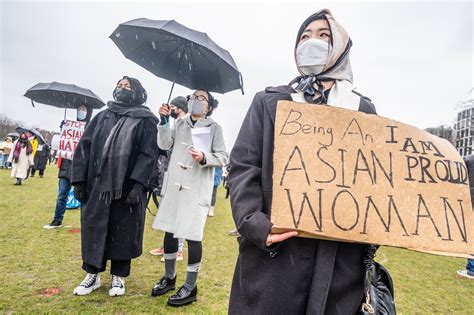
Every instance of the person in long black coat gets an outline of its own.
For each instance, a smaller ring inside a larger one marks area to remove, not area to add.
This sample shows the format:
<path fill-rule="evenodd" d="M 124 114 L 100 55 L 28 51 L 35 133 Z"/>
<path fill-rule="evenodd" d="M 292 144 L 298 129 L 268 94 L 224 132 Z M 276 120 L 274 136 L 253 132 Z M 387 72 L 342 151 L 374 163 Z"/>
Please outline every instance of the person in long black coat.
<path fill-rule="evenodd" d="M 271 215 L 274 131 L 276 109 L 278 100 L 292 100 L 297 102 L 338 106 L 360 111 L 370 114 L 376 114 L 375 108 L 369 99 L 353 91 L 351 71 L 348 54 L 352 42 L 345 31 L 327 9 L 309 16 L 299 28 L 295 48 L 296 63 L 301 75 L 287 85 L 267 88 L 256 95 L 244 120 L 230 157 L 229 186 L 233 215 L 239 234 L 239 254 L 232 283 L 229 307 L 229 314 L 353 314 L 357 312 L 364 295 L 364 269 L 363 260 L 368 245 L 296 237 L 298 232 L 292 231 L 280 234 L 272 233 Z"/>
<path fill-rule="evenodd" d="M 42 147 L 37 149 L 36 154 L 34 158 L 34 164 L 32 167 L 31 173 L 31 177 L 34 177 L 35 174 L 38 169 L 39 173 L 39 177 L 42 178 L 47 164 L 50 153 L 50 148 L 48 144 L 44 144 L 41 146 Z"/>
<path fill-rule="evenodd" d="M 131 259 L 138 257 L 142 254 L 142 246 L 147 199 L 146 192 L 150 177 L 156 162 L 157 152 L 157 117 L 144 104 L 147 98 L 147 93 L 138 80 L 130 77 L 125 77 L 118 82 L 113 94 L 115 101 L 107 102 L 107 109 L 97 114 L 88 125 L 76 149 L 73 161 L 71 182 L 75 190 L 75 196 L 81 203 L 81 232 L 83 267 L 87 274 L 86 278 L 73 292 L 78 295 L 85 295 L 100 287 L 100 272 L 104 271 L 107 260 L 111 260 L 111 269 L 112 279 L 109 296 L 123 295 L 125 291 L 125 279 L 130 273 Z"/>

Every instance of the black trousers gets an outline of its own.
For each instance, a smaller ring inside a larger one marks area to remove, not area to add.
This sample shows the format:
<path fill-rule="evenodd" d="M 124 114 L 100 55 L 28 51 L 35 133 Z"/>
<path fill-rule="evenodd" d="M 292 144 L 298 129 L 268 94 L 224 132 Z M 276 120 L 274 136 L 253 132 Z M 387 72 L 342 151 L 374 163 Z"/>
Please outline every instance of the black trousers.
<path fill-rule="evenodd" d="M 35 177 L 34 176 L 36 172 L 36 169 L 34 168 L 32 168 L 31 171 L 31 177 Z M 39 175 L 42 176 L 44 175 L 44 171 L 46 171 L 44 169 L 40 169 L 39 171 Z"/>
<path fill-rule="evenodd" d="M 188 265 L 195 264 L 201 262 L 202 256 L 202 242 L 196 241 L 187 240 L 188 246 Z M 179 239 L 175 238 L 172 233 L 165 232 L 164 243 L 164 253 L 169 254 L 178 252 L 179 244 Z"/>
<path fill-rule="evenodd" d="M 112 260 L 111 263 L 111 268 L 110 273 L 113 275 L 121 277 L 125 277 L 129 276 L 131 267 L 131 260 Z M 106 266 L 107 260 L 104 260 L 103 264 L 102 264 L 101 268 L 98 268 L 94 266 L 88 264 L 84 262 L 82 267 L 87 273 L 96 274 L 102 272 L 106 270 Z"/>

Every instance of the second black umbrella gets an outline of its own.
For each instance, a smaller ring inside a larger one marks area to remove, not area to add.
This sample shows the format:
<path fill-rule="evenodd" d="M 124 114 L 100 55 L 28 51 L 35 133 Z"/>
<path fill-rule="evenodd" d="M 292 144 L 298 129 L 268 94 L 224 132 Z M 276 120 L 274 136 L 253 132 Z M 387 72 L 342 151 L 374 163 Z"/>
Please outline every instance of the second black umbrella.
<path fill-rule="evenodd" d="M 39 83 L 27 90 L 24 96 L 31 99 L 33 107 L 34 105 L 33 101 L 44 104 L 62 108 L 76 108 L 85 103 L 94 109 L 98 109 L 104 106 L 105 104 L 97 95 L 90 90 L 71 84 L 67 84 L 56 82 L 52 82 L 50 83 Z"/>

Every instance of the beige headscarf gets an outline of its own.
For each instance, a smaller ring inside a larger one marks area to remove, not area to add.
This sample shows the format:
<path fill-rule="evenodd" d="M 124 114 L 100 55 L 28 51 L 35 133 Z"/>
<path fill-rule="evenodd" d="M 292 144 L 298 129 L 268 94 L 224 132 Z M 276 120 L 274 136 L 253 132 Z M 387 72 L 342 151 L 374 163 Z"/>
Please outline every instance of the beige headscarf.
<path fill-rule="evenodd" d="M 324 19 L 328 22 L 331 33 L 331 42 L 328 61 L 324 68 L 322 73 L 315 76 L 306 76 L 297 65 L 297 67 L 301 76 L 292 81 L 293 86 L 300 93 L 294 96 L 295 101 L 300 101 L 305 99 L 304 94 L 308 89 L 308 83 L 312 83 L 313 90 L 320 90 L 320 86 L 318 86 L 318 82 L 330 80 L 335 80 L 335 83 L 330 92 L 326 104 L 350 109 L 357 110 L 360 102 L 360 97 L 352 92 L 354 88 L 352 84 L 353 80 L 353 76 L 349 56 L 349 52 L 352 45 L 352 41 L 346 31 L 334 18 L 328 9 L 324 9 L 315 13 L 306 19 L 299 29 L 296 40 L 295 49 L 295 63 L 296 61 L 296 49 L 299 43 L 301 35 L 308 25 L 312 22 L 319 19 Z"/>

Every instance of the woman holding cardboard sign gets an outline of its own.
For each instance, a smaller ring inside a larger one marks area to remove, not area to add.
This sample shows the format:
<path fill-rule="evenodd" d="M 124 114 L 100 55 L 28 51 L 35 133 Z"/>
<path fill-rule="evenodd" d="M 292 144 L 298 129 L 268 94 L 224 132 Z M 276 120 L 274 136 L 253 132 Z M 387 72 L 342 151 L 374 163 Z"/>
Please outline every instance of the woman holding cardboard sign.
<path fill-rule="evenodd" d="M 353 91 L 352 74 L 349 58 L 349 53 L 352 43 L 344 28 L 335 20 L 329 10 L 322 10 L 307 18 L 298 30 L 295 48 L 295 59 L 300 76 L 287 85 L 267 88 L 256 95 L 246 116 L 231 154 L 229 182 L 233 216 L 240 234 L 239 255 L 232 285 L 229 308 L 231 314 L 265 313 L 292 314 L 353 314 L 358 311 L 364 294 L 364 271 L 363 260 L 367 245 L 295 237 L 298 232 L 272 233 L 271 212 L 274 133 L 274 126 L 277 102 L 281 100 L 338 106 L 371 114 L 376 114 L 375 108 L 369 99 Z"/>
<path fill-rule="evenodd" d="M 176 277 L 176 260 L 178 253 L 178 238 L 185 238 L 188 243 L 188 264 L 185 284 L 179 288 L 177 292 L 169 297 L 168 304 L 172 306 L 181 306 L 197 301 L 197 278 L 201 263 L 203 234 L 212 194 L 214 179 L 214 168 L 224 166 L 228 159 L 221 126 L 209 117 L 218 103 L 207 90 L 198 90 L 188 97 L 188 108 L 190 115 L 176 121 L 172 129 L 168 128 L 168 118 L 171 113 L 170 107 L 166 104 L 162 105 L 159 111 L 161 121 L 158 127 L 158 145 L 163 150 L 172 149 L 168 170 L 163 180 L 162 199 L 158 212 L 153 224 L 153 228 L 165 231 L 164 247 L 165 269 L 165 274 L 152 289 L 152 296 L 159 296 L 175 289 Z"/>

